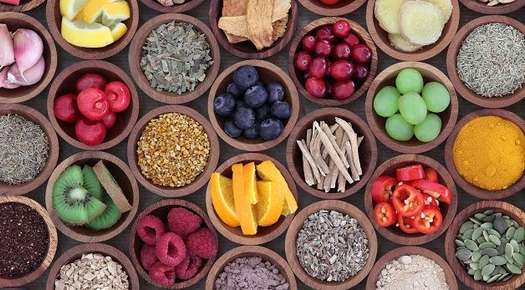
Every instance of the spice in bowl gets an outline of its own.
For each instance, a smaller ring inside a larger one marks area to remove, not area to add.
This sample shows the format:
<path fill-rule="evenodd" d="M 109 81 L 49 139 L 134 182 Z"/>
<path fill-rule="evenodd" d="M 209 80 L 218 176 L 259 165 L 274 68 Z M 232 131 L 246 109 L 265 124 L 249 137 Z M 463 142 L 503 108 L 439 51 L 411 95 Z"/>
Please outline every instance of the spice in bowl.
<path fill-rule="evenodd" d="M 497 6 L 501 6 L 503 5 L 512 3 L 516 1 L 517 0 L 472 0 L 478 2 L 483 3 L 488 6 L 490 7 Z"/>
<path fill-rule="evenodd" d="M 140 61 L 140 66 L 151 87 L 160 92 L 167 92 L 179 95 L 194 91 L 198 85 L 205 80 L 207 70 L 212 66 L 213 62 L 210 45 L 205 34 L 198 30 L 193 24 L 181 22 L 172 21 L 161 25 L 150 32 L 142 47 L 142 55 Z"/>
<path fill-rule="evenodd" d="M 459 174 L 469 183 L 479 188 L 490 191 L 495 191 L 507 189 L 515 183 L 522 177 L 525 166 L 525 137 L 523 131 L 515 124 L 511 121 L 497 116 L 482 116 L 474 119 L 465 124 L 459 132 L 453 145 L 453 159 L 455 167 Z"/>
<path fill-rule="evenodd" d="M 178 5 L 183 4 L 186 2 L 188 2 L 192 0 L 186 1 L 188 0 L 157 0 L 157 2 L 163 6 L 168 7 L 174 6 Z"/>
<path fill-rule="evenodd" d="M 521 275 L 525 261 L 525 228 L 520 225 L 510 216 L 489 209 L 482 212 L 479 212 L 470 217 L 461 226 L 455 241 L 456 247 L 456 257 L 466 269 L 468 273 L 475 281 L 483 281 L 487 283 L 506 281 L 510 279 L 515 275 Z"/>

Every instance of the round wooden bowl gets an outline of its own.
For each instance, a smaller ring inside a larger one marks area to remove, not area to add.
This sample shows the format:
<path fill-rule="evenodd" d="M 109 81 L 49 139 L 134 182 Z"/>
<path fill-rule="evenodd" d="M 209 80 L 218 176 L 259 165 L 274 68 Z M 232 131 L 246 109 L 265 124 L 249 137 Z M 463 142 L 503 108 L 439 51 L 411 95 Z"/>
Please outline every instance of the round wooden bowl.
<path fill-rule="evenodd" d="M 181 104 L 190 102 L 196 99 L 202 95 L 209 89 L 219 72 L 221 60 L 219 45 L 212 32 L 205 23 L 191 16 L 183 14 L 163 14 L 154 17 L 142 25 L 136 34 L 131 43 L 128 56 L 131 75 L 141 90 L 156 101 L 168 104 Z M 198 30 L 206 35 L 211 51 L 213 62 L 212 66 L 208 68 L 206 77 L 204 81 L 197 85 L 194 91 L 184 93 L 180 95 L 173 93 L 162 91 L 158 91 L 150 86 L 149 82 L 140 66 L 140 62 L 142 55 L 142 48 L 147 38 L 153 30 L 157 28 L 161 25 L 172 21 L 179 22 L 188 23 L 192 25 Z M 191 2 L 198 0 L 191 0 Z"/>
<path fill-rule="evenodd" d="M 240 150 L 249 151 L 264 151 L 272 148 L 276 146 L 286 139 L 294 127 L 299 117 L 301 108 L 298 93 L 296 88 L 289 76 L 279 67 L 269 62 L 261 60 L 246 60 L 234 64 L 226 69 L 217 77 L 210 90 L 208 100 L 208 116 L 213 127 L 221 139 L 229 145 Z M 266 141 L 259 139 L 251 140 L 243 137 L 235 138 L 230 137 L 223 129 L 223 119 L 215 114 L 213 105 L 215 98 L 222 93 L 226 92 L 227 85 L 232 81 L 234 71 L 240 67 L 250 65 L 256 67 L 260 77 L 263 82 L 267 82 L 275 80 L 281 82 L 286 90 L 286 99 L 291 107 L 291 115 L 287 122 L 280 136 L 274 140 Z"/>
<path fill-rule="evenodd" d="M 167 222 L 167 216 L 170 209 L 176 207 L 183 207 L 193 212 L 201 217 L 204 222 L 203 225 L 206 225 L 210 230 L 218 241 L 216 232 L 209 218 L 201 208 L 195 204 L 181 199 L 166 199 L 157 202 L 149 206 L 140 213 L 132 226 L 129 251 L 131 259 L 140 276 L 150 284 L 158 288 L 171 289 L 184 289 L 192 287 L 207 275 L 214 262 L 216 257 L 207 260 L 198 273 L 194 277 L 189 280 L 176 282 L 173 286 L 169 287 L 162 286 L 157 284 L 151 280 L 146 270 L 142 266 L 140 260 L 140 250 L 144 243 L 141 240 L 136 234 L 137 222 L 143 217 L 147 215 L 154 215 Z"/>
<path fill-rule="evenodd" d="M 47 102 L 47 110 L 51 123 L 61 138 L 71 145 L 82 150 L 106 150 L 119 144 L 127 138 L 131 131 L 139 116 L 139 109 L 140 103 L 137 91 L 132 80 L 122 69 L 115 65 L 105 61 L 93 60 L 89 61 L 78 62 L 66 68 L 55 78 L 50 87 Z M 66 123 L 57 119 L 53 110 L 55 99 L 66 94 L 77 94 L 76 87 L 76 81 L 86 73 L 96 73 L 102 75 L 108 82 L 118 80 L 124 82 L 129 89 L 131 94 L 131 104 L 126 110 L 117 114 L 117 120 L 114 126 L 109 129 L 104 142 L 98 145 L 93 146 L 87 145 L 77 140 L 75 132 L 75 124 Z"/>
<path fill-rule="evenodd" d="M 364 213 L 358 208 L 349 203 L 338 200 L 325 200 L 311 204 L 299 212 L 294 219 L 289 227 L 286 235 L 285 246 L 286 258 L 295 274 L 304 284 L 314 289 L 338 290 L 349 289 L 357 285 L 366 278 L 373 266 L 377 255 L 378 247 L 378 242 L 376 234 L 372 225 Z M 300 263 L 296 254 L 297 247 L 296 242 L 298 232 L 301 230 L 305 220 L 312 214 L 320 210 L 335 210 L 349 215 L 358 221 L 366 234 L 368 239 L 369 256 L 366 264 L 356 275 L 343 282 L 328 282 L 319 280 L 312 277 L 304 270 Z"/>
<path fill-rule="evenodd" d="M 498 201 L 479 201 L 465 208 L 457 215 L 447 232 L 445 239 L 445 250 L 446 258 L 452 269 L 461 282 L 471 289 L 478 290 L 490 290 L 523 289 L 519 287 L 525 283 L 525 272 L 523 272 L 519 275 L 515 275 L 510 280 L 503 282 L 486 284 L 482 281 L 475 281 L 467 272 L 465 268 L 458 260 L 455 255 L 456 251 L 455 239 L 463 222 L 475 214 L 488 209 L 493 209 L 497 212 L 500 212 L 509 216 L 518 222 L 521 226 L 525 226 L 525 212 L 509 203 Z"/>
<path fill-rule="evenodd" d="M 186 0 L 186 2 L 182 4 L 176 4 L 173 6 L 164 6 L 155 0 L 141 0 L 142 3 L 148 7 L 161 13 L 181 13 L 186 12 L 195 8 L 205 1 L 203 0 Z"/>
<path fill-rule="evenodd" d="M 25 12 L 30 11 L 40 6 L 46 0 L 29 0 L 27 1 L 21 1 L 23 4 L 17 6 L 4 4 L 0 4 L 0 12 Z"/>
<path fill-rule="evenodd" d="M 391 45 L 388 37 L 388 33 L 382 29 L 374 15 L 375 0 L 371 0 L 367 2 L 366 18 L 366 22 L 372 38 L 379 48 L 388 55 L 393 58 L 404 61 L 421 61 L 429 59 L 435 56 L 445 49 L 451 42 L 458 29 L 460 20 L 460 8 L 458 0 L 451 0 L 453 8 L 452 9 L 452 14 L 446 25 L 444 27 L 441 36 L 438 41 L 433 44 L 425 46 L 414 52 L 404 52 L 397 49 Z"/>
<path fill-rule="evenodd" d="M 229 240 L 237 244 L 253 246 L 267 243 L 275 239 L 285 232 L 292 221 L 294 214 L 291 214 L 285 217 L 281 216 L 277 222 L 271 226 L 267 227 L 258 227 L 256 235 L 250 236 L 243 235 L 240 227 L 233 228 L 225 224 L 217 215 L 213 206 L 211 198 L 211 194 L 208 187 L 206 194 L 206 204 L 207 212 L 212 223 L 219 233 Z M 297 189 L 292 177 L 284 166 L 277 160 L 267 155 L 259 153 L 244 153 L 231 158 L 220 165 L 215 171 L 226 177 L 231 178 L 232 174 L 231 168 L 234 164 L 239 163 L 247 164 L 255 161 L 256 165 L 264 161 L 268 160 L 272 161 L 279 170 L 285 179 L 298 204 L 299 204 Z"/>
<path fill-rule="evenodd" d="M 56 229 L 47 211 L 37 202 L 27 197 L 19 196 L 4 196 L 0 195 L 0 203 L 12 203 L 10 202 L 20 203 L 30 207 L 40 215 L 46 224 L 49 236 L 49 246 L 47 252 L 47 254 L 42 263 L 37 269 L 30 273 L 18 278 L 4 278 L 0 277 L 0 284 L 3 287 L 19 287 L 30 283 L 39 278 L 47 269 L 54 259 L 58 243 L 58 238 Z"/>
<path fill-rule="evenodd" d="M 63 234 L 72 239 L 85 243 L 93 243 L 105 241 L 111 239 L 124 231 L 136 215 L 139 203 L 139 187 L 130 170 L 126 163 L 125 163 L 117 157 L 108 153 L 100 151 L 84 151 L 73 155 L 61 162 L 53 172 L 46 187 L 45 198 L 46 207 L 54 223 Z M 72 226 L 65 223 L 58 217 L 53 206 L 52 195 L 54 185 L 57 180 L 64 170 L 73 165 L 83 165 L 87 164 L 93 166 L 99 161 L 104 161 L 104 164 L 118 183 L 122 189 L 132 207 L 130 211 L 123 213 L 119 221 L 112 227 L 108 229 L 97 231 L 81 226 Z"/>
<path fill-rule="evenodd" d="M 59 156 L 60 147 L 57 135 L 50 122 L 39 112 L 34 109 L 24 105 L 18 104 L 4 104 L 0 106 L 0 115 L 17 114 L 39 125 L 45 133 L 48 139 L 49 148 L 48 157 L 46 164 L 37 177 L 29 182 L 17 185 L 11 185 L 0 183 L 0 196 L 4 195 L 21 195 L 29 192 L 37 188 L 45 182 L 51 174 L 57 163 Z"/>
<path fill-rule="evenodd" d="M 299 0 L 303 7 L 312 12 L 319 15 L 326 16 L 340 16 L 348 14 L 360 8 L 367 0 L 343 0 L 338 3 L 334 5 L 327 5 L 318 0 Z"/>
<path fill-rule="evenodd" d="M 406 246 L 404 247 L 397 248 L 388 252 L 379 259 L 371 270 L 366 282 L 366 290 L 376 290 L 376 284 L 382 271 L 387 264 L 388 264 L 393 260 L 406 255 L 418 255 L 423 256 L 432 260 L 442 268 L 445 275 L 446 281 L 450 290 L 459 290 L 455 275 L 448 263 L 440 256 L 434 252 L 428 249 L 420 247 L 414 246 Z"/>
<path fill-rule="evenodd" d="M 21 13 L 11 12 L 2 12 L 0 15 L 0 23 L 3 23 L 7 25 L 10 32 L 14 32 L 17 28 L 24 28 L 33 30 L 39 35 L 42 40 L 44 49 L 43 54 L 45 62 L 45 70 L 41 80 L 36 84 L 29 86 L 24 86 L 14 89 L 10 89 L 0 88 L 0 103 L 19 103 L 27 101 L 37 96 L 46 88 L 53 78 L 57 68 L 57 52 L 55 44 L 50 34 L 44 26 L 36 19 L 30 16 Z M 0 11 L 2 11 L 2 7 L 7 6 L 0 4 Z M 8 6 L 10 7 L 19 7 L 21 6 Z"/>
<path fill-rule="evenodd" d="M 213 290 L 215 289 L 214 285 L 217 278 L 223 271 L 224 267 L 237 258 L 246 257 L 253 257 L 251 256 L 261 257 L 263 260 L 268 261 L 275 265 L 279 271 L 286 279 L 289 285 L 289 290 L 296 290 L 298 289 L 295 277 L 292 270 L 285 259 L 284 259 L 275 252 L 264 247 L 258 246 L 241 246 L 230 250 L 221 256 L 213 266 L 211 269 L 206 281 L 205 290 Z"/>
<path fill-rule="evenodd" d="M 81 258 L 83 254 L 96 253 L 106 256 L 110 256 L 113 260 L 121 265 L 124 271 L 128 274 L 129 288 L 131 290 L 139 290 L 140 288 L 138 276 L 133 264 L 126 255 L 118 249 L 112 246 L 100 243 L 93 243 L 89 244 L 84 244 L 78 245 L 64 252 L 55 262 L 51 268 L 47 279 L 46 290 L 55 290 L 55 280 L 60 277 L 60 270 L 62 266 L 73 262 Z"/>
<path fill-rule="evenodd" d="M 503 199 L 511 196 L 525 188 L 525 175 L 522 176 L 516 183 L 504 190 L 492 191 L 485 190 L 469 183 L 460 175 L 455 166 L 453 158 L 453 147 L 459 131 L 470 121 L 481 116 L 497 116 L 508 120 L 519 126 L 524 133 L 525 131 L 525 121 L 513 112 L 500 109 L 482 109 L 471 113 L 462 118 L 454 129 L 446 143 L 445 148 L 445 162 L 446 166 L 454 180 L 464 191 L 473 196 L 480 199 L 488 199 L 492 200 Z"/>
<path fill-rule="evenodd" d="M 215 169 L 219 161 L 220 147 L 217 135 L 208 120 L 194 109 L 185 106 L 170 105 L 159 107 L 150 111 L 139 120 L 133 129 L 128 140 L 127 151 L 127 155 L 128 163 L 133 173 L 140 184 L 150 191 L 164 197 L 182 197 L 193 193 L 198 190 L 208 182 L 211 174 Z M 201 174 L 189 185 L 182 187 L 174 188 L 159 186 L 146 179 L 142 174 L 137 164 L 137 144 L 146 125 L 153 119 L 165 113 L 179 113 L 189 116 L 202 125 L 208 136 L 210 144 L 210 150 L 208 163 Z"/>
<path fill-rule="evenodd" d="M 218 22 L 222 15 L 223 0 L 211 0 L 210 3 L 209 14 L 210 26 L 215 36 L 222 47 L 230 53 L 238 57 L 246 59 L 262 59 L 270 57 L 276 54 L 285 48 L 291 40 L 294 34 L 298 21 L 299 16 L 298 13 L 298 6 L 295 1 L 291 1 L 291 10 L 290 8 L 286 33 L 282 37 L 275 41 L 271 47 L 258 51 L 253 44 L 249 41 L 233 44 L 229 42 L 223 30 L 218 27 Z"/>
<path fill-rule="evenodd" d="M 287 142 L 286 155 L 287 164 L 294 181 L 306 192 L 318 198 L 325 199 L 340 199 L 348 197 L 356 193 L 365 186 L 372 174 L 376 166 L 378 157 L 378 151 L 375 138 L 368 126 L 358 115 L 348 110 L 340 108 L 323 108 L 314 111 L 304 116 L 293 129 Z M 339 117 L 350 122 L 356 133 L 360 136 L 364 136 L 364 140 L 360 147 L 360 157 L 363 174 L 357 182 L 351 185 L 347 184 L 347 191 L 340 193 L 334 191 L 327 193 L 322 190 L 318 190 L 315 186 L 310 186 L 305 182 L 302 161 L 302 154 L 296 142 L 297 140 L 306 139 L 306 131 L 312 127 L 314 121 L 325 121 L 330 124 L 335 122 L 335 117 Z"/>
<path fill-rule="evenodd" d="M 300 93 L 312 102 L 322 106 L 341 106 L 349 103 L 361 97 L 368 89 L 377 72 L 378 58 L 376 47 L 373 40 L 365 29 L 357 23 L 346 18 L 334 17 L 324 17 L 311 22 L 299 31 L 291 43 L 288 59 L 288 71 L 291 78 L 297 87 Z M 304 78 L 296 71 L 294 63 L 296 53 L 298 52 L 301 42 L 305 35 L 323 26 L 335 23 L 339 20 L 345 20 L 349 22 L 353 33 L 359 36 L 360 40 L 370 48 L 372 55 L 368 77 L 354 93 L 351 97 L 345 100 L 327 99 L 317 98 L 310 95 L 306 90 L 304 86 Z M 303 2 L 309 1 L 311 0 L 303 0 Z M 360 2 L 356 0 L 355 2 Z"/>
<path fill-rule="evenodd" d="M 462 4 L 471 10 L 484 14 L 506 14 L 517 11 L 521 8 L 525 6 L 525 0 L 515 0 L 514 2 L 507 4 L 500 4 L 495 6 L 491 6 L 485 5 L 488 3 L 482 3 L 477 0 L 460 0 Z"/>
<path fill-rule="evenodd" d="M 115 42 L 103 48 L 84 48 L 75 46 L 66 41 L 62 36 L 61 29 L 62 16 L 60 12 L 60 0 L 47 0 L 46 9 L 46 17 L 49 29 L 54 39 L 65 51 L 74 56 L 79 58 L 88 60 L 101 59 L 105 59 L 115 55 L 123 50 L 131 41 L 137 29 L 139 21 L 139 10 L 138 1 L 126 1 L 129 3 L 131 15 L 129 19 L 123 22 L 128 28 L 127 33 Z"/>
<path fill-rule="evenodd" d="M 457 69 L 457 56 L 465 38 L 476 28 L 482 25 L 490 23 L 502 23 L 512 26 L 525 35 L 525 25 L 519 21 L 506 16 L 490 15 L 492 16 L 487 16 L 479 17 L 465 24 L 458 32 L 452 41 L 447 52 L 446 62 L 448 75 L 458 94 L 468 101 L 479 106 L 486 108 L 501 108 L 509 106 L 518 102 L 525 97 L 525 86 L 514 92 L 514 94 L 502 97 L 497 97 L 489 98 L 478 95 L 467 87 L 460 78 Z M 465 0 L 471 2 L 477 2 L 477 0 Z M 517 0 L 514 4 L 520 2 Z"/>
<path fill-rule="evenodd" d="M 365 106 L 365 112 L 367 121 L 372 131 L 379 141 L 392 150 L 403 153 L 411 153 L 416 154 L 426 152 L 435 148 L 445 141 L 454 128 L 458 117 L 459 107 L 456 93 L 453 85 L 446 75 L 437 68 L 426 63 L 418 62 L 402 62 L 390 66 L 381 72 L 374 80 L 370 86 L 366 97 Z M 425 82 L 435 81 L 441 83 L 448 89 L 450 96 L 450 106 L 443 112 L 438 114 L 442 121 L 442 128 L 440 133 L 437 138 L 427 143 L 421 142 L 414 137 L 410 140 L 405 142 L 397 141 L 388 136 L 385 129 L 386 118 L 381 117 L 374 112 L 373 101 L 377 92 L 384 87 L 388 85 L 395 85 L 395 79 L 398 72 L 405 68 L 415 68 L 422 74 Z"/>
<path fill-rule="evenodd" d="M 436 239 L 444 233 L 454 218 L 457 211 L 459 195 L 453 180 L 446 168 L 437 161 L 424 155 L 408 154 L 399 155 L 384 162 L 375 171 L 366 187 L 364 197 L 364 202 L 365 210 L 375 229 L 385 238 L 395 243 L 409 246 L 426 244 Z M 394 226 L 386 228 L 378 225 L 374 217 L 374 204 L 372 200 L 371 192 L 372 184 L 379 176 L 384 175 L 395 176 L 395 169 L 402 167 L 412 165 L 417 163 L 434 169 L 438 172 L 439 178 L 439 182 L 447 187 L 453 193 L 453 199 L 450 206 L 440 202 L 440 208 L 443 215 L 443 221 L 440 230 L 432 234 L 407 234 L 403 232 L 398 228 Z"/>

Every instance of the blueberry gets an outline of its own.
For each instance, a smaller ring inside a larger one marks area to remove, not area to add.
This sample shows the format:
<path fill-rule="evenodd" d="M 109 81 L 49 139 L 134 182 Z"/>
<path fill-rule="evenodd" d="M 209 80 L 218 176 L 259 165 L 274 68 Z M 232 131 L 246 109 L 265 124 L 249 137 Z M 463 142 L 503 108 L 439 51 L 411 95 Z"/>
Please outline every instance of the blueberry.
<path fill-rule="evenodd" d="M 273 140 L 280 136 L 283 130 L 283 126 L 282 122 L 278 119 L 272 118 L 268 118 L 261 122 L 260 127 L 260 134 L 261 138 L 267 141 L 269 140 Z"/>
<path fill-rule="evenodd" d="M 281 101 L 284 99 L 285 91 L 283 86 L 280 82 L 276 81 L 272 81 L 266 86 L 269 96 L 268 102 L 273 103 L 277 101 Z"/>
<path fill-rule="evenodd" d="M 256 84 L 259 80 L 259 76 L 257 71 L 255 67 L 251 66 L 242 66 L 235 71 L 233 75 L 233 80 L 237 86 L 238 86 L 242 89 L 246 89 Z"/>
<path fill-rule="evenodd" d="M 232 120 L 229 120 L 224 123 L 224 130 L 227 135 L 233 138 L 237 138 L 241 136 L 242 132 L 242 130 L 237 127 Z"/>
<path fill-rule="evenodd" d="M 248 139 L 255 139 L 259 138 L 259 127 L 257 123 L 255 125 L 250 128 L 247 129 L 243 131 L 243 136 Z"/>
<path fill-rule="evenodd" d="M 271 113 L 273 116 L 283 120 L 288 120 L 291 114 L 291 108 L 288 102 L 277 101 L 272 104 L 271 109 Z"/>
<path fill-rule="evenodd" d="M 233 95 L 232 95 L 228 93 L 225 93 L 218 96 L 214 99 L 214 112 L 220 116 L 225 117 L 229 117 L 233 112 L 236 106 L 236 101 Z"/>
<path fill-rule="evenodd" d="M 241 99 L 239 99 L 236 101 L 236 105 L 235 110 L 237 110 L 242 107 L 248 107 L 245 102 Z"/>
<path fill-rule="evenodd" d="M 231 94 L 236 97 L 238 97 L 242 95 L 243 94 L 243 90 L 233 82 L 232 82 L 227 85 L 226 92 Z"/>
<path fill-rule="evenodd" d="M 252 108 L 257 108 L 261 106 L 267 102 L 268 98 L 268 93 L 264 87 L 260 85 L 254 85 L 246 90 L 244 96 L 244 100 L 247 105 Z"/>
<path fill-rule="evenodd" d="M 256 119 L 259 120 L 263 120 L 267 118 L 269 116 L 270 112 L 270 107 L 266 104 L 264 104 L 264 105 L 256 109 Z"/>
<path fill-rule="evenodd" d="M 241 107 L 236 110 L 234 114 L 234 122 L 237 127 L 243 130 L 252 127 L 255 123 L 255 113 L 252 108 Z"/>

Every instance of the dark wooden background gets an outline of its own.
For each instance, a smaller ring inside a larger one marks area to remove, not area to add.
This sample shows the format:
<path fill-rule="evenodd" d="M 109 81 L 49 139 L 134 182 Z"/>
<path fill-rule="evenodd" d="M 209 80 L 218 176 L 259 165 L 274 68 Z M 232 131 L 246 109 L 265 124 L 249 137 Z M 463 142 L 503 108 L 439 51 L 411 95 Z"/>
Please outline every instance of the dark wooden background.
<path fill-rule="evenodd" d="M 127 254 L 129 246 L 130 227 L 107 243 L 120 249 Z M 157 107 L 163 105 L 153 100 L 138 89 L 140 98 L 140 116 Z M 68 54 L 57 45 L 59 60 L 57 73 L 80 60 Z M 141 186 L 139 211 L 151 204 L 161 199 L 161 197 L 149 192 Z M 119 54 L 106 60 L 117 65 L 129 74 L 128 57 L 127 47 Z M 40 111 L 47 116 L 46 106 L 47 90 L 26 104 Z M 67 238 L 59 232 L 59 244 L 55 260 L 67 249 L 80 243 Z M 299 19 L 298 28 L 303 27 L 311 21 L 320 17 L 308 11 L 299 5 Z M 188 13 L 208 23 L 208 12 L 209 4 L 206 0 L 203 4 Z M 441 69 L 446 75 L 446 50 L 435 57 L 425 61 Z M 440 238 L 423 246 L 436 252 L 444 258 L 444 233 Z M 361 8 L 345 17 L 355 21 L 366 28 L 365 17 L 366 3 Z M 207 116 L 207 93 L 188 105 Z M 460 27 L 469 21 L 483 15 L 471 11 L 460 4 L 461 14 Z M 458 212 L 477 200 L 458 188 L 459 204 Z M 184 198 L 199 205 L 205 210 L 205 190 L 202 189 Z M 266 60 L 276 64 L 286 70 L 288 53 L 287 47 L 281 53 Z M 221 148 L 220 163 L 241 152 L 227 145 L 221 141 Z M 364 119 L 364 96 L 356 101 L 344 107 L 356 113 Z M 284 257 L 284 235 L 270 243 L 264 245 Z M 60 157 L 59 162 L 79 151 L 61 140 L 60 145 Z M 387 56 L 378 49 L 379 55 L 379 64 L 378 73 L 398 61 Z M 460 118 L 468 113 L 481 108 L 467 102 L 458 95 L 460 107 Z M 390 242 L 378 235 L 379 241 L 379 257 L 399 245 Z M 285 141 L 278 146 L 269 151 L 265 152 L 285 163 Z M 140 24 L 159 14 L 140 3 Z M 388 159 L 399 154 L 388 149 L 379 142 L 379 164 Z M 232 64 L 242 60 L 222 50 L 221 68 L 225 68 Z M 424 154 L 440 161 L 444 166 L 444 146 L 442 145 Z M 300 190 L 299 195 L 300 209 L 319 200 Z M 24 289 L 44 290 L 48 271 L 36 281 L 28 285 Z M 364 210 L 363 191 L 343 200 L 351 203 Z M 45 184 L 27 195 L 44 205 Z M 525 209 L 525 193 L 518 193 L 513 197 L 504 200 Z M 45 4 L 27 14 L 37 18 L 47 27 L 45 16 Z M 126 161 L 126 141 L 108 151 Z M 318 106 L 301 97 L 301 116 L 318 108 Z M 521 102 L 506 109 L 518 114 L 521 118 L 525 118 L 525 104 Z M 228 250 L 239 246 L 221 237 L 220 242 L 220 255 Z M 508 15 L 525 23 L 525 7 L 519 11 Z M 153 286 L 141 279 L 141 289 L 158 289 Z M 204 289 L 204 279 L 202 281 L 190 289 Z M 299 289 L 309 289 L 304 285 L 298 280 Z M 366 282 L 362 282 L 356 289 L 364 289 Z M 464 285 L 460 285 L 460 289 L 467 289 Z"/>

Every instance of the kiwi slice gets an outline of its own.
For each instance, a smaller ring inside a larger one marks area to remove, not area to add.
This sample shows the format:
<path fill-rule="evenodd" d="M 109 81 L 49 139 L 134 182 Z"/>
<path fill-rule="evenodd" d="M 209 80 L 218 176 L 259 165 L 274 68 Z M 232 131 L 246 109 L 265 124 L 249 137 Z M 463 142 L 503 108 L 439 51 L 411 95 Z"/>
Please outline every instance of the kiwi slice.
<path fill-rule="evenodd" d="M 86 226 L 91 229 L 96 230 L 101 230 L 108 229 L 115 225 L 120 219 L 122 215 L 119 209 L 109 196 L 106 196 L 106 202 L 107 206 L 104 212 L 99 216 L 87 224 Z"/>
<path fill-rule="evenodd" d="M 83 187 L 96 198 L 100 200 L 104 197 L 104 190 L 96 175 L 91 166 L 85 164 L 82 170 L 83 178 Z"/>

